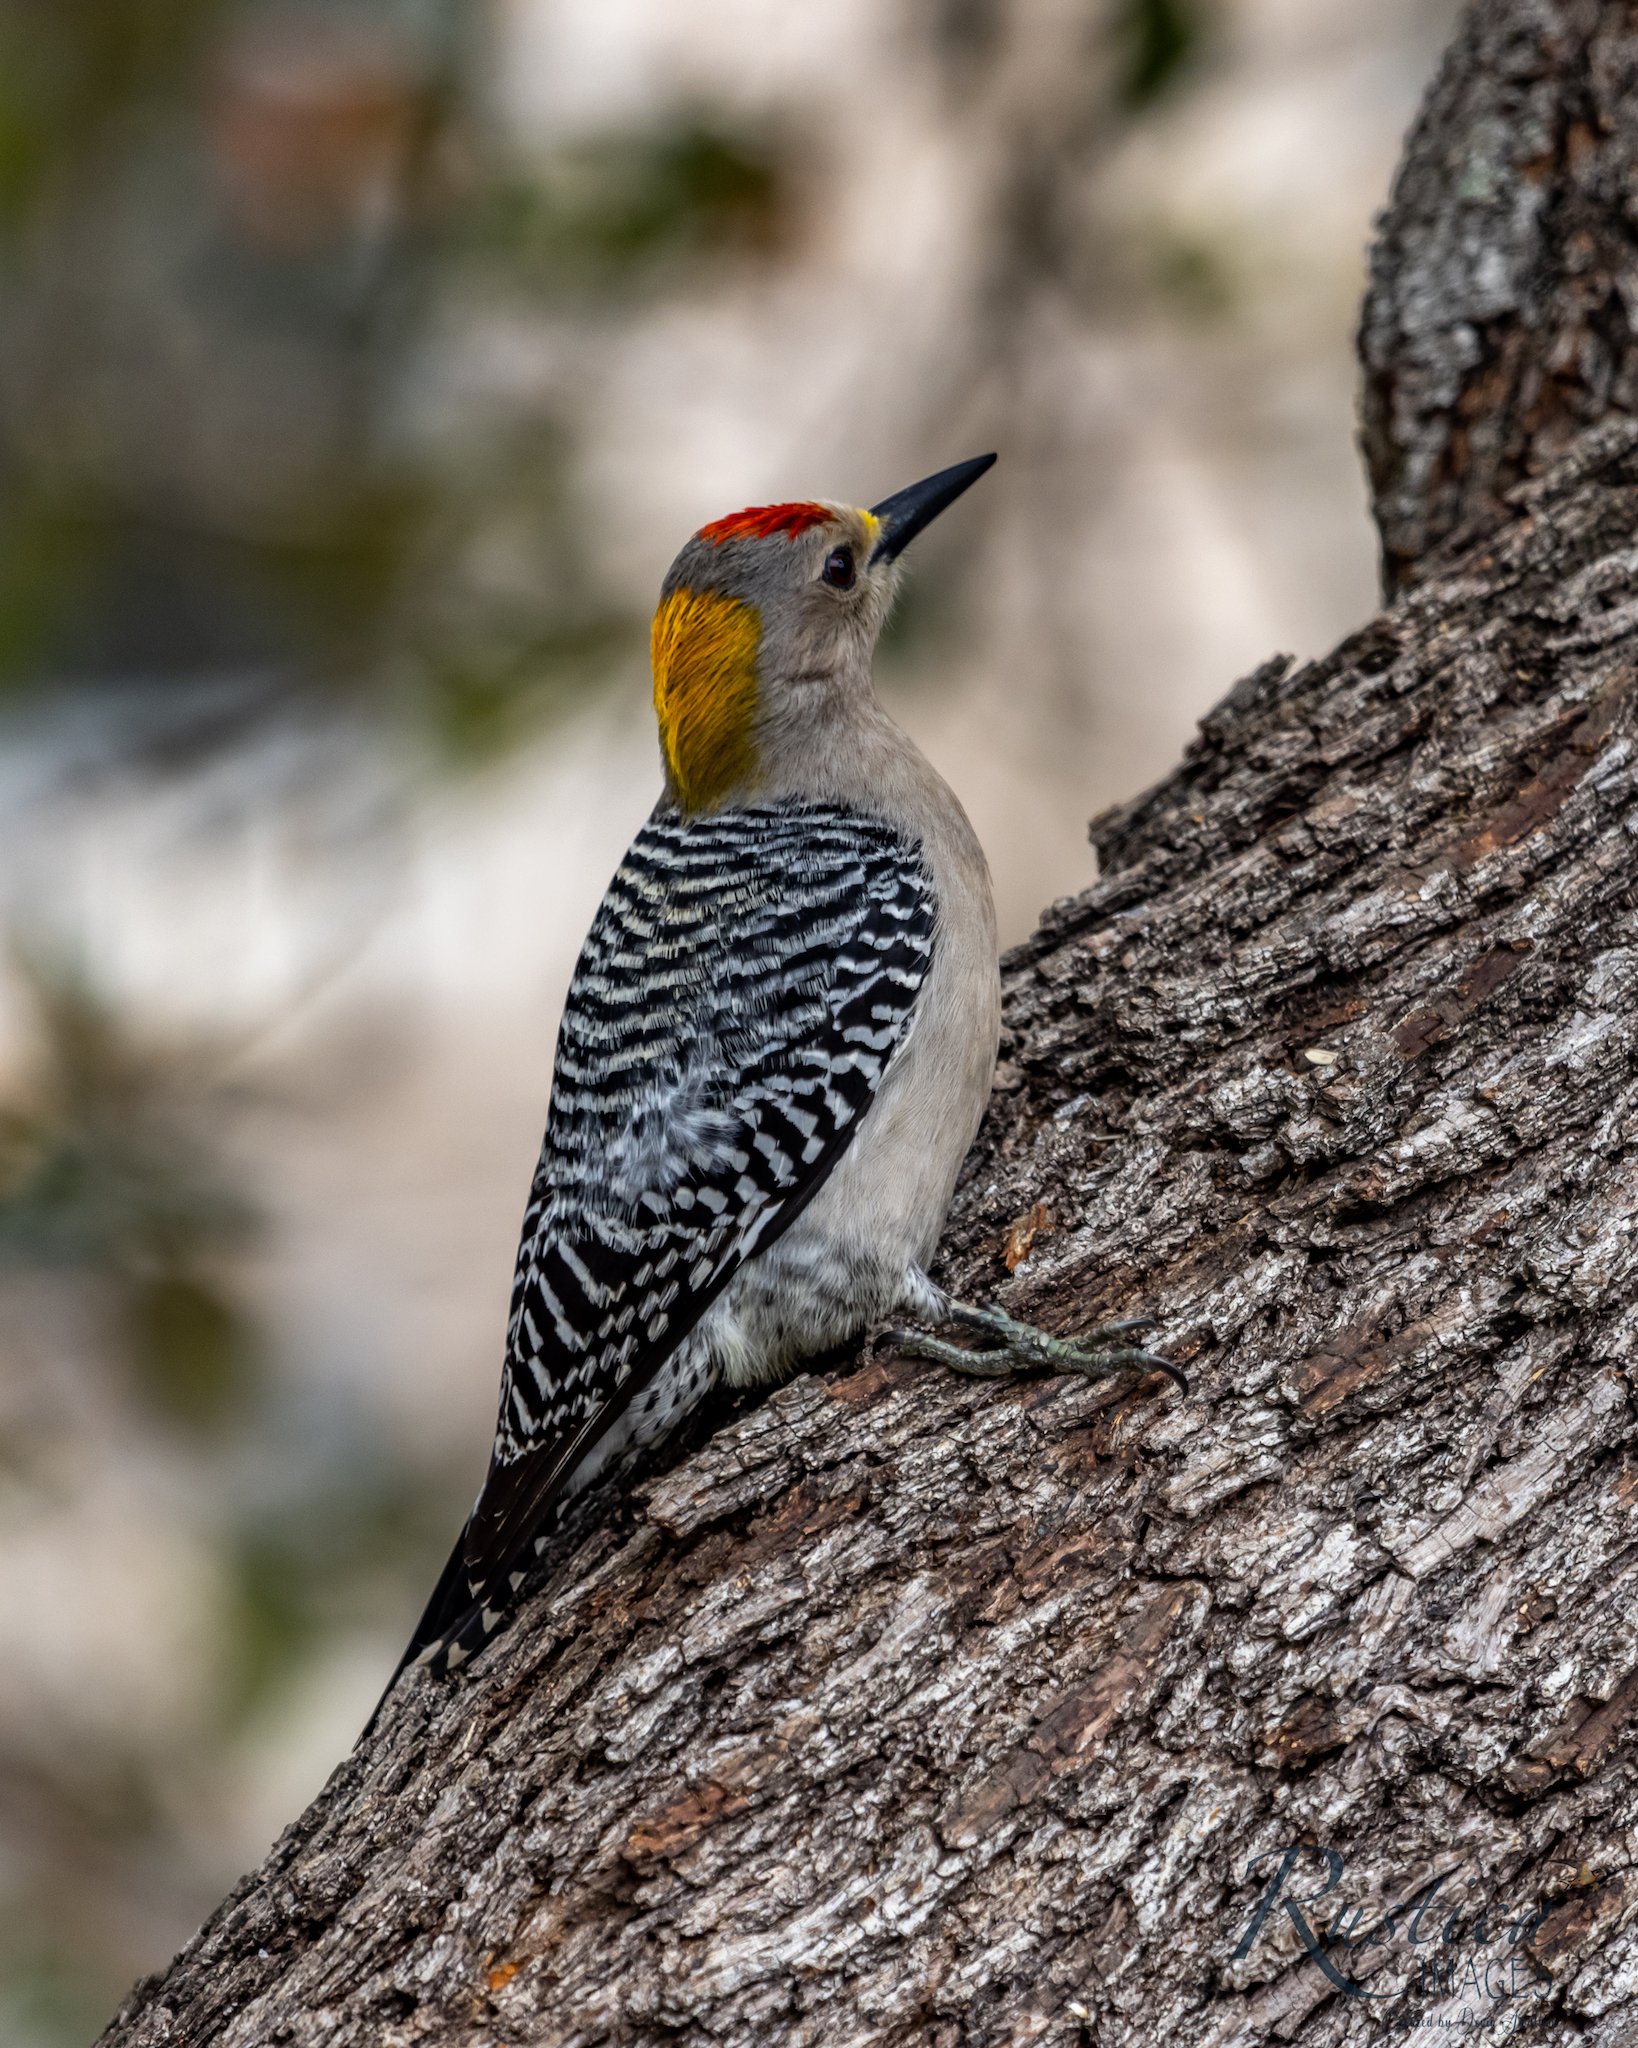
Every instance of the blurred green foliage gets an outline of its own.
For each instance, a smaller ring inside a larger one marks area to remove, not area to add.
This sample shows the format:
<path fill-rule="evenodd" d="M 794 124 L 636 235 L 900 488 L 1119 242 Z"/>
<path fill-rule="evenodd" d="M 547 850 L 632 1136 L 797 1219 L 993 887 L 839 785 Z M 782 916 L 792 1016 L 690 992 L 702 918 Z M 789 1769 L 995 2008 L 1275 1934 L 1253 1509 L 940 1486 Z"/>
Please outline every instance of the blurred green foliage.
<path fill-rule="evenodd" d="M 138 1384 L 147 1405 L 164 1418 L 199 1431 L 218 1431 L 244 1405 L 253 1384 L 256 1355 L 247 1322 L 228 1293 L 197 1272 L 173 1265 L 145 1272 L 127 1282 L 124 1330 Z"/>
<path fill-rule="evenodd" d="M 297 1489 L 242 1514 L 225 1534 L 230 1608 L 223 1633 L 217 1716 L 223 1729 L 233 1731 L 262 1714 L 276 1713 L 295 1673 L 322 1644 L 366 1616 L 403 1602 L 402 1579 L 408 1564 L 410 1605 L 424 1586 L 424 1561 L 448 1544 L 451 1528 L 449 1505 L 416 1473 L 384 1456 L 378 1440 L 353 1442 L 345 1471 L 305 1472 Z"/>
<path fill-rule="evenodd" d="M 1114 27 L 1119 66 L 1117 88 L 1120 101 L 1131 109 L 1145 108 L 1177 84 L 1198 52 L 1203 26 L 1200 0 L 1114 0 Z"/>
<path fill-rule="evenodd" d="M 0 2041 L 70 2045 L 91 2037 L 126 1986 L 122 1933 L 103 1918 L 134 1870 L 167 1869 L 166 1884 L 181 1887 L 193 1806 L 210 1798 L 227 1744 L 288 1702 L 292 1684 L 323 1647 L 395 1601 L 404 1607 L 456 1511 L 342 1399 L 317 1418 L 296 1411 L 293 1390 L 264 1368 L 250 1310 L 233 1283 L 234 1257 L 253 1240 L 257 1214 L 211 1139 L 221 1122 L 220 1053 L 210 1046 L 139 1040 L 110 1003 L 59 961 L 22 955 L 16 976 L 33 1000 L 32 1052 L 0 1100 L 0 1280 L 19 1268 L 102 1305 L 111 1342 L 84 1357 L 84 1380 L 44 1384 L 11 1416 L 0 1452 L 0 1506 L 51 1500 L 60 1442 L 100 1426 L 141 1433 L 191 1461 L 192 1529 L 207 1535 L 220 1605 L 211 1634 L 214 1668 L 202 1667 L 170 1750 L 147 1732 L 58 1746 L 45 1730 L 23 1754 L 0 1744 Z"/>
<path fill-rule="evenodd" d="M 66 616 L 94 563 L 97 536 L 60 508 L 20 488 L 11 502 L 0 501 L 0 690 L 30 675 L 58 633 L 58 622 Z"/>
<path fill-rule="evenodd" d="M 1203 323 L 1222 318 L 1233 311 L 1241 296 L 1231 253 L 1212 241 L 1163 229 L 1157 235 L 1153 256 L 1154 281 L 1164 299 L 1189 320 Z"/>
<path fill-rule="evenodd" d="M 81 1272 L 109 1286 L 127 1368 L 138 1400 L 155 1416 L 191 1429 L 217 1430 L 246 1404 L 254 1385 L 254 1351 L 246 1319 L 219 1276 L 220 1254 L 245 1242 L 253 1212 L 209 1151 L 203 1134 L 197 1054 L 139 1047 L 130 1041 L 114 1012 L 71 972 L 24 959 L 20 976 L 36 1004 L 35 1059 L 10 1098 L 0 1100 L 0 1258 Z"/>
<path fill-rule="evenodd" d="M 565 711 L 595 692 L 643 645 L 642 623 L 606 593 L 599 576 L 586 518 L 575 494 L 572 443 L 564 431 L 551 422 L 502 437 L 473 437 L 462 468 L 426 506 L 426 515 L 409 551 L 393 644 L 382 652 L 397 694 L 449 763 L 468 768 L 509 752 L 551 713 Z"/>
<path fill-rule="evenodd" d="M 43 2041 L 80 2045 L 96 2038 L 124 1990 L 102 1955 L 85 1953 L 49 1916 L 31 1913 L 16 1919 L 0 1934 L 0 2041 L 29 2043 Z"/>
<path fill-rule="evenodd" d="M 778 250 L 786 230 L 788 200 L 779 151 L 773 144 L 726 135 L 699 116 L 630 134 L 606 136 L 540 160 L 529 177 L 499 181 L 474 210 L 469 239 L 474 251 L 508 265 L 521 282 L 547 292 L 591 289 L 606 293 L 656 281 L 672 261 L 737 247 L 765 255 Z"/>
<path fill-rule="evenodd" d="M 303 686 L 370 692 L 463 762 L 495 753 L 608 674 L 614 648 L 640 646 L 640 625 L 605 591 L 574 502 L 575 436 L 567 416 L 427 428 L 415 395 L 432 337 L 451 306 L 498 311 L 696 283 L 702 260 L 762 260 L 789 231 L 789 176 L 777 138 L 743 136 L 695 112 L 521 156 L 482 124 L 466 90 L 482 19 L 451 0 L 357 0 L 296 10 L 231 0 L 83 0 L 56 10 L 0 0 L 0 244 L 8 284 L 0 303 L 0 687 L 256 667 Z M 487 566 L 502 551 L 539 569 L 496 590 Z"/>
<path fill-rule="evenodd" d="M 27 0 L 7 0 L 0 7 L 0 234 L 17 234 L 29 228 L 43 199 L 61 185 L 87 175 L 112 133 L 135 109 L 173 94 L 190 69 L 221 8 L 220 0 L 66 0 L 44 8 Z"/>

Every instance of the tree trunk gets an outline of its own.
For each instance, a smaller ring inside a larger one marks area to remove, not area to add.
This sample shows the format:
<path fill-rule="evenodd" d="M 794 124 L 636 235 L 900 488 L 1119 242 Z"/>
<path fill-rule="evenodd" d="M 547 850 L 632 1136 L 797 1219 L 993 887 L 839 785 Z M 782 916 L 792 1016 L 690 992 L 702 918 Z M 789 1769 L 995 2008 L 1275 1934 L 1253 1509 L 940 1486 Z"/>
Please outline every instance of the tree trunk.
<path fill-rule="evenodd" d="M 1454 535 L 1474 535 L 1498 521 L 1508 491 L 1562 453 L 1586 427 L 1638 409 L 1638 23 L 1616 0 L 1477 0 L 1451 48 L 1408 140 L 1376 249 L 1361 326 L 1363 437 L 1389 595 L 1424 572 L 1433 549 Z"/>
<path fill-rule="evenodd" d="M 139 1988 L 104 2039 L 124 2048 L 414 2044 L 1178 2043 L 1359 2042 L 1413 2019 L 1611 2048 L 1637 2039 L 1638 1464 L 1631 1379 L 1638 1304 L 1638 429 L 1612 419 L 1632 374 L 1633 27 L 1627 8 L 1513 0 L 1472 14 L 1415 130 L 1377 256 L 1363 331 L 1370 461 L 1397 604 L 1321 663 L 1271 662 L 1232 690 L 1170 781 L 1093 828 L 1103 875 L 1012 956 L 999 1089 L 948 1233 L 943 1278 L 1057 1329 L 1152 1310 L 1194 1391 L 1046 1378 L 987 1384 L 888 1355 L 792 1383 L 619 1502 L 605 1495 L 515 1626 L 459 1681 L 405 1684 L 378 1729 L 161 1978 Z M 1502 502 L 1575 429 L 1569 454 Z"/>

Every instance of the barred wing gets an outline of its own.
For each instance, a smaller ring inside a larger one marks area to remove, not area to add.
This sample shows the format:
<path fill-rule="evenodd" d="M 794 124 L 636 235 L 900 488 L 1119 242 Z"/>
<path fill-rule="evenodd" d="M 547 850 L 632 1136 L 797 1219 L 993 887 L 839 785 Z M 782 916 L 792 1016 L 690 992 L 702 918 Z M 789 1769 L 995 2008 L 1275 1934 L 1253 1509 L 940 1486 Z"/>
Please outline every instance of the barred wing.
<path fill-rule="evenodd" d="M 919 849 L 882 823 L 840 806 L 766 804 L 701 818 L 658 813 L 638 836 L 607 892 L 580 957 L 561 1027 L 547 1133 L 524 1224 L 514 1287 L 496 1442 L 489 1478 L 468 1525 L 463 1553 L 473 1602 L 499 1586 L 607 1434 L 747 1258 L 777 1238 L 819 1189 L 852 1138 L 905 1034 L 932 956 L 936 905 Z"/>

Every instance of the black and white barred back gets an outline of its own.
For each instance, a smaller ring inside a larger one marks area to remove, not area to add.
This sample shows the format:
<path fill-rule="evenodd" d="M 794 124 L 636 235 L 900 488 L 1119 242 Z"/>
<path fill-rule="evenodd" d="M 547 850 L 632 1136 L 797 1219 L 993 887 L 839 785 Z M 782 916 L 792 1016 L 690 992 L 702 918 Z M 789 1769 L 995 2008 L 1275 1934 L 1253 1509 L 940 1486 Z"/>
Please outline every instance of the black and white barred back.
<path fill-rule="evenodd" d="M 640 832 L 610 885 L 583 948 L 562 1019 L 546 1135 L 523 1225 L 512 1298 L 497 1431 L 488 1479 L 405 1658 L 446 1669 L 492 1634 L 538 1542 L 611 1444 L 630 1438 L 633 1411 L 737 1270 L 792 1223 L 843 1155 L 906 1032 L 933 954 L 936 903 L 919 848 L 881 822 L 844 806 L 788 801 L 690 817 L 663 809 Z"/>

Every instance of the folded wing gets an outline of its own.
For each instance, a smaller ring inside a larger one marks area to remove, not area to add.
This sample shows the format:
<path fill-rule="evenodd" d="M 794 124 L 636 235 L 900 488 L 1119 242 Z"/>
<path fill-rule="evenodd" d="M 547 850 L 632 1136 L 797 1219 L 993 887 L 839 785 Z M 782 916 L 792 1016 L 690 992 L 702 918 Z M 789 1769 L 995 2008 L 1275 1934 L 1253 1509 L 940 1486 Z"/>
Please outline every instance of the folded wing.
<path fill-rule="evenodd" d="M 789 802 L 693 818 L 662 811 L 640 833 L 610 886 L 581 954 L 561 1025 L 547 1131 L 525 1218 L 513 1292 L 495 1448 L 486 1485 L 408 1655 L 450 1662 L 489 1633 L 556 1511 L 594 1472 L 621 1419 L 746 1260 L 775 1240 L 820 1188 L 856 1133 L 906 1032 L 935 947 L 935 902 L 919 849 L 879 821 L 840 807 Z"/>

